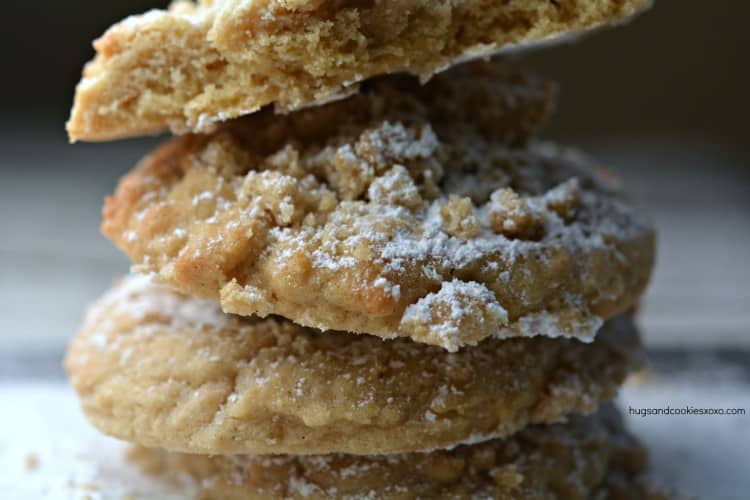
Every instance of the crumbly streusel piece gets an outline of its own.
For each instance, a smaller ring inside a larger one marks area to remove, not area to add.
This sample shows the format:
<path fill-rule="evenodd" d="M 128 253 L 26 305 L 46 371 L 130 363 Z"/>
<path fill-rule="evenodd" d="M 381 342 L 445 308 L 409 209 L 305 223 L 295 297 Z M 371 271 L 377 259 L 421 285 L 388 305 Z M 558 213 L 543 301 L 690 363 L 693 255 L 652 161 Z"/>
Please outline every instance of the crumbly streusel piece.
<path fill-rule="evenodd" d="M 177 1 L 166 11 L 157 10 L 119 22 L 94 44 L 98 56 L 85 68 L 67 129 L 72 140 L 104 140 L 151 133 L 170 128 L 175 132 L 204 131 L 214 123 L 253 112 L 269 103 L 285 111 L 330 101 L 357 92 L 357 83 L 372 76 L 405 71 L 425 78 L 457 62 L 562 36 L 625 20 L 648 6 L 651 0 L 518 0 L 489 2 L 481 0 L 438 1 L 432 0 L 336 1 L 318 0 L 204 0 L 197 2 Z"/>
<path fill-rule="evenodd" d="M 194 453 L 219 454 L 318 454 L 333 453 L 376 454 L 437 449 L 511 434 L 532 423 L 558 421 L 571 412 L 590 413 L 603 401 L 611 398 L 630 369 L 639 364 L 642 352 L 631 318 L 622 317 L 606 324 L 594 344 L 562 339 L 493 339 L 455 353 L 403 339 L 384 341 L 375 337 L 311 330 L 277 318 L 258 319 L 224 315 L 215 302 L 186 298 L 144 277 L 133 277 L 120 284 L 92 309 L 67 356 L 66 367 L 88 418 L 104 433 L 144 445 Z"/>
<path fill-rule="evenodd" d="M 654 235 L 591 161 L 578 153 L 548 145 L 508 147 L 489 121 L 474 120 L 475 106 L 456 114 L 451 107 L 423 107 L 410 92 L 386 82 L 354 98 L 284 116 L 263 112 L 232 122 L 211 136 L 191 135 L 169 140 L 122 180 L 115 194 L 105 203 L 103 232 L 135 262 L 138 271 L 159 273 L 160 279 L 189 295 L 220 300 L 224 311 L 242 315 L 281 315 L 305 326 L 373 334 L 387 338 L 402 336 L 454 350 L 492 336 L 546 335 L 575 337 L 590 341 L 603 320 L 626 310 L 636 301 L 648 281 L 653 263 Z"/>
<path fill-rule="evenodd" d="M 646 452 L 624 428 L 621 418 L 611 406 L 590 417 L 572 417 L 565 423 L 548 426 L 533 426 L 508 439 L 463 446 L 448 451 L 382 456 L 329 455 L 298 457 L 208 456 L 176 454 L 156 449 L 135 448 L 129 457 L 148 474 L 158 474 L 167 477 L 192 476 L 203 489 L 201 498 L 242 500 L 283 498 L 288 499 L 360 498 L 397 499 L 437 498 L 467 499 L 471 498 L 583 500 L 588 499 L 667 499 L 666 495 L 656 493 L 644 476 L 647 463 Z"/>

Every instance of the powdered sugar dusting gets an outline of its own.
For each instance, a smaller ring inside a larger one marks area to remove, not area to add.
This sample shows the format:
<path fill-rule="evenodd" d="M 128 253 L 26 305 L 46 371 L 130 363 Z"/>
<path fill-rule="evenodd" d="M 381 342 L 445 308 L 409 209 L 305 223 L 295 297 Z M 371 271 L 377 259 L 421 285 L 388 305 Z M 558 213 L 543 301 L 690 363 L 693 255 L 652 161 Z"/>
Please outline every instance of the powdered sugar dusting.
<path fill-rule="evenodd" d="M 89 310 L 87 322 L 93 321 L 94 317 L 100 315 L 104 311 L 113 311 L 117 314 L 125 314 L 137 321 L 142 320 L 148 317 L 155 316 L 167 321 L 175 328 L 209 326 L 215 328 L 220 328 L 227 324 L 229 318 L 214 301 L 195 299 L 187 299 L 174 293 L 165 293 L 166 286 L 157 284 L 153 275 L 142 275 L 134 274 L 123 278 L 116 286 L 106 293 L 100 301 Z"/>
<path fill-rule="evenodd" d="M 527 337 L 544 336 L 552 338 L 575 338 L 581 341 L 589 343 L 594 341 L 597 333 L 604 323 L 603 319 L 594 315 L 585 315 L 573 322 L 566 324 L 564 318 L 558 313 L 551 313 L 544 311 L 521 317 L 511 325 L 501 328 L 494 337 L 501 338 L 508 338 L 520 336 Z"/>
<path fill-rule="evenodd" d="M 383 277 L 379 277 L 374 281 L 374 286 L 383 288 L 394 300 L 398 301 L 401 296 L 401 289 L 400 285 L 395 285 L 385 278 Z"/>
<path fill-rule="evenodd" d="M 498 303 L 494 294 L 483 285 L 475 282 L 464 282 L 457 279 L 450 282 L 444 282 L 438 292 L 430 294 L 408 307 L 404 313 L 401 324 L 410 327 L 424 327 L 428 330 L 431 342 L 442 346 L 448 350 L 454 352 L 467 342 L 471 343 L 472 339 L 464 338 L 466 322 L 485 321 L 485 317 L 499 326 L 507 324 L 508 320 L 507 311 Z"/>
<path fill-rule="evenodd" d="M 411 131 L 406 129 L 404 125 L 400 123 L 393 124 L 386 121 L 377 128 L 364 135 L 371 142 L 376 152 L 378 163 L 386 163 L 388 158 L 399 158 L 405 160 L 420 158 L 427 158 L 433 155 L 440 145 L 438 139 L 432 128 L 428 125 L 421 130 L 421 134 L 417 136 Z"/>

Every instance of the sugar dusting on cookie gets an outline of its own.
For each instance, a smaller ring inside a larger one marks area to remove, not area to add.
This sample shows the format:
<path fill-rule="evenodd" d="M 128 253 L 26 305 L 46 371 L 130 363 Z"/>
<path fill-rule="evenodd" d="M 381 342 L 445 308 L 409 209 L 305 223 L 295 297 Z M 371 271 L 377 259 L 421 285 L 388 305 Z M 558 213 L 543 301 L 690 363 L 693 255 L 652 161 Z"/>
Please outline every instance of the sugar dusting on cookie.
<path fill-rule="evenodd" d="M 168 291 L 168 286 L 159 284 L 155 275 L 132 274 L 125 277 L 103 297 L 99 307 L 114 307 L 117 312 L 127 314 L 135 320 L 139 320 L 151 316 L 155 316 L 170 321 L 174 328 L 208 326 L 219 328 L 228 323 L 229 317 L 220 310 L 216 301 L 196 299 L 185 300 L 178 295 Z"/>
<path fill-rule="evenodd" d="M 223 313 L 215 301 L 195 299 L 186 299 L 170 291 L 168 287 L 157 283 L 156 276 L 133 274 L 123 278 L 96 303 L 89 308 L 83 325 L 97 324 L 101 325 L 90 338 L 90 342 L 99 350 L 110 349 L 118 349 L 117 340 L 112 338 L 113 315 L 130 318 L 134 322 L 152 321 L 157 325 L 167 323 L 174 328 L 197 329 L 208 327 L 219 329 L 230 323 L 230 317 Z M 120 356 L 120 364 L 126 364 L 132 352 L 127 350 Z M 148 335 L 151 329 L 146 325 L 139 328 L 140 333 Z"/>
<path fill-rule="evenodd" d="M 444 282 L 437 293 L 430 294 L 407 307 L 401 321 L 401 326 L 414 332 L 416 340 L 441 346 L 452 352 L 457 351 L 461 346 L 476 343 L 477 339 L 461 337 L 463 332 L 472 331 L 467 325 L 477 321 L 495 324 L 497 328 L 507 325 L 508 319 L 507 311 L 498 304 L 494 294 L 483 285 L 475 282 L 464 282 L 457 279 L 450 282 Z M 420 332 L 426 328 L 426 335 Z"/>

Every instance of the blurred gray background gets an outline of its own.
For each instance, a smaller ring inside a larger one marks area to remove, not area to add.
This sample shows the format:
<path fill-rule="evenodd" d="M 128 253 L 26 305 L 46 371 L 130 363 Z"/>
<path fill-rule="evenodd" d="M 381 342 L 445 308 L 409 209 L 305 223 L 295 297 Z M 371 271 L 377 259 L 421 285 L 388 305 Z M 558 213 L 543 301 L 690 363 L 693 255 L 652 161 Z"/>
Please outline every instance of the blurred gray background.
<path fill-rule="evenodd" d="M 634 196 L 653 217 L 661 233 L 659 266 L 643 309 L 642 323 L 650 344 L 657 348 L 703 347 L 750 348 L 750 266 L 746 265 L 750 247 L 750 154 L 748 118 L 750 110 L 750 36 L 745 22 L 750 16 L 750 3 L 733 0 L 659 0 L 653 11 L 628 27 L 597 34 L 582 42 L 524 56 L 523 66 L 559 81 L 562 91 L 558 112 L 548 130 L 547 137 L 582 147 L 618 169 Z M 167 4 L 148 0 L 66 1 L 39 0 L 35 2 L 8 2 L 4 7 L 6 28 L 0 32 L 0 42 L 5 70 L 0 89 L 0 349 L 21 364 L 44 360 L 57 360 L 81 318 L 84 307 L 129 267 L 126 260 L 98 232 L 102 199 L 156 140 L 134 140 L 105 144 L 67 144 L 63 127 L 82 64 L 94 54 L 89 43 L 112 23 L 126 15 Z"/>

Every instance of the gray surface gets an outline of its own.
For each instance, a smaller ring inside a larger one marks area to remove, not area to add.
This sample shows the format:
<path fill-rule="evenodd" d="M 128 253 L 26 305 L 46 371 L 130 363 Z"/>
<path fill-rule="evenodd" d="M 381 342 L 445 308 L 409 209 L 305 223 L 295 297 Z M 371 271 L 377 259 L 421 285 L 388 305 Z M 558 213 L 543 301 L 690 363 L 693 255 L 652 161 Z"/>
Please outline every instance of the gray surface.
<path fill-rule="evenodd" d="M 750 461 L 750 435 L 747 431 L 750 420 L 750 389 L 746 371 L 732 364 L 726 365 L 719 359 L 699 355 L 693 358 L 694 364 L 684 364 L 681 368 L 670 373 L 657 373 L 638 384 L 626 384 L 619 397 L 620 407 L 625 413 L 629 428 L 649 450 L 653 477 L 659 483 L 677 490 L 688 498 L 698 498 L 708 500 L 739 500 L 748 498 L 750 487 L 750 476 L 747 472 Z M 628 409 L 662 409 L 666 407 L 718 409 L 739 408 L 747 412 L 743 415 L 660 415 L 643 417 L 629 414 Z"/>
<path fill-rule="evenodd" d="M 69 336 L 74 332 L 87 304 L 106 288 L 116 276 L 128 271 L 128 261 L 98 232 L 102 200 L 114 187 L 118 177 L 126 172 L 151 145 L 152 141 L 125 142 L 103 145 L 68 145 L 59 131 L 55 136 L 42 132 L 35 136 L 26 132 L 28 126 L 21 125 L 18 135 L 4 134 L 0 140 L 0 333 L 3 349 L 12 352 L 61 352 Z"/>

